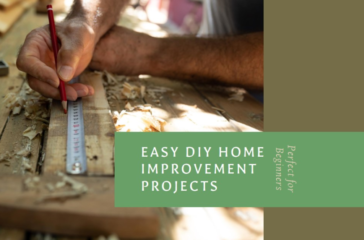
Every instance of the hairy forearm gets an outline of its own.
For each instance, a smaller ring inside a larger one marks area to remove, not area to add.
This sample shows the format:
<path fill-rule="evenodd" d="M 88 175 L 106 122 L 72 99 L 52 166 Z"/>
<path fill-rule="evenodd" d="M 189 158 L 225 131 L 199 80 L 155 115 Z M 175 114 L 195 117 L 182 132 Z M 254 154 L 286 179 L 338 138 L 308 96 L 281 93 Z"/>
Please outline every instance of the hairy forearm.
<path fill-rule="evenodd" d="M 209 80 L 216 80 L 224 83 L 238 85 L 253 89 L 263 89 L 263 33 L 259 32 L 235 37 L 215 39 L 213 38 L 176 38 L 154 39 L 156 42 L 156 47 L 153 55 L 150 55 L 150 63 L 145 70 L 146 73 L 157 76 L 176 78 L 194 81 Z"/>
<path fill-rule="evenodd" d="M 115 1 L 109 0 L 75 0 L 71 10 L 66 19 L 71 19 L 78 18 L 82 19 L 94 30 L 97 40 L 101 38 L 115 23 L 118 19 L 122 10 L 129 2 L 129 0 L 119 0 Z"/>

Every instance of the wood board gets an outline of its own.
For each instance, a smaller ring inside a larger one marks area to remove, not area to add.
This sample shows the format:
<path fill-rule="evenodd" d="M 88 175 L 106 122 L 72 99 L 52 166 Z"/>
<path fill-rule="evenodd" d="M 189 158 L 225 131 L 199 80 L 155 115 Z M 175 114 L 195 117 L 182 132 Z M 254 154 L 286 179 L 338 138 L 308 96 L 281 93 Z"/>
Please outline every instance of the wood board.
<path fill-rule="evenodd" d="M 0 175 L 0 193 L 0 226 L 27 230 L 47 232 L 68 235 L 91 236 L 108 235 L 112 232 L 122 238 L 153 238 L 157 236 L 159 231 L 159 223 L 158 216 L 154 209 L 150 208 L 114 208 L 114 182 L 113 178 L 87 177 L 75 177 L 74 179 L 87 185 L 89 190 L 86 194 L 77 199 L 70 199 L 64 202 L 57 202 L 57 201 L 37 203 L 38 199 L 48 193 L 44 185 L 49 182 L 54 183 L 59 180 L 59 176 L 41 176 L 40 181 L 39 190 L 35 191 L 24 191 L 23 179 L 12 175 Z"/>

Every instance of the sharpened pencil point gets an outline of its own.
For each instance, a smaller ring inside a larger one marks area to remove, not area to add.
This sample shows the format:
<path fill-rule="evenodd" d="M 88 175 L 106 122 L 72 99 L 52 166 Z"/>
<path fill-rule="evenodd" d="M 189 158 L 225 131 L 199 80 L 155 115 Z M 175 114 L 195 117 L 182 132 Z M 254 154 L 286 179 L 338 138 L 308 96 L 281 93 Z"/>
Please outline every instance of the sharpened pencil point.
<path fill-rule="evenodd" d="M 62 106 L 64 110 L 64 113 L 67 114 L 67 101 L 62 101 Z"/>

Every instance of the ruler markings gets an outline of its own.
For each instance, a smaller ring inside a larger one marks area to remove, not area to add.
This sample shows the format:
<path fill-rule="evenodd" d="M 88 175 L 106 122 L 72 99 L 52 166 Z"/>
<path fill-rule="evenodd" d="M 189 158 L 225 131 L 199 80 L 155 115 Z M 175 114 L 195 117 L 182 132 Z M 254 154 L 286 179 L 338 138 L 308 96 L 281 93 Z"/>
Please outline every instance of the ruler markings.
<path fill-rule="evenodd" d="M 84 124 L 82 103 L 82 99 L 79 98 L 75 101 L 68 101 L 68 121 L 67 144 L 67 159 L 66 170 L 68 174 L 85 174 L 87 171 L 87 162 L 85 148 L 85 143 Z M 74 83 L 78 81 L 77 77 L 70 82 Z"/>

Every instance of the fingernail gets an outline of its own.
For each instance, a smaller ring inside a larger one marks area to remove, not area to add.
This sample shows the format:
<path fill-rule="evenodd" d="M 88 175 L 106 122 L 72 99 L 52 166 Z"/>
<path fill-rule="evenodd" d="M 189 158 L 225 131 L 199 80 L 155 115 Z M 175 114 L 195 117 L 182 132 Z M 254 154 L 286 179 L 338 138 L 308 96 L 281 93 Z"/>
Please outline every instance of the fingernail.
<path fill-rule="evenodd" d="M 76 91 L 78 96 L 78 97 L 82 97 L 87 95 L 87 92 L 86 91 L 82 89 L 83 90 L 78 90 Z"/>
<path fill-rule="evenodd" d="M 73 76 L 73 68 L 69 66 L 62 66 L 59 71 L 59 74 L 62 80 L 70 80 Z"/>
<path fill-rule="evenodd" d="M 93 95 L 94 94 L 94 90 L 93 87 L 89 86 L 88 85 L 89 95 Z"/>

